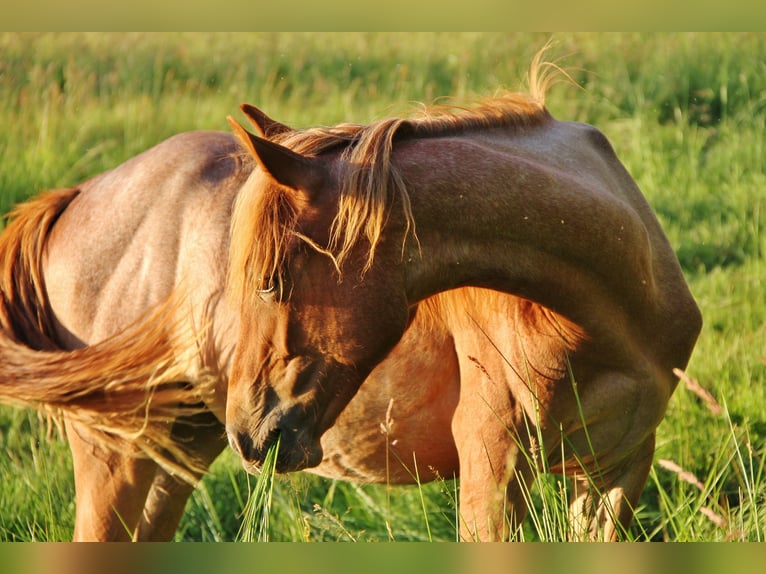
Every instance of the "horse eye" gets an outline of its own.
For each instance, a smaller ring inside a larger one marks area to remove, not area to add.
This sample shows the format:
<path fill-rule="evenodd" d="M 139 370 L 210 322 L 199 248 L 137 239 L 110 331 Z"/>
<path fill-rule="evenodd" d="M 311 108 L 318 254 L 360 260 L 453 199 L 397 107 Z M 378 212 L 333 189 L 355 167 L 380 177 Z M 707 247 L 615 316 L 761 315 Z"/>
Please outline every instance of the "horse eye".
<path fill-rule="evenodd" d="M 268 281 L 263 282 L 263 288 L 256 290 L 256 294 L 264 301 L 281 293 L 281 287 L 279 279 L 276 275 Z"/>

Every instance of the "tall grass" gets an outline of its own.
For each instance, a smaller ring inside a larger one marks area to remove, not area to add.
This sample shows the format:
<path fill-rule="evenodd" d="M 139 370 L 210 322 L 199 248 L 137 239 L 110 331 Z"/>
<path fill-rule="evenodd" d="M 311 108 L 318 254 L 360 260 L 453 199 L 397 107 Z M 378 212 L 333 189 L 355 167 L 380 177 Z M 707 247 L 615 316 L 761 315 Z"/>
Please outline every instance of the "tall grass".
<path fill-rule="evenodd" d="M 581 89 L 557 85 L 547 101 L 555 117 L 593 123 L 605 132 L 661 219 L 705 317 L 705 327 L 687 372 L 723 406 L 718 415 L 682 382 L 674 395 L 658 434 L 657 459 L 627 538 L 642 540 L 764 540 L 766 533 L 762 509 L 766 492 L 763 463 L 766 444 L 766 315 L 763 217 L 766 212 L 766 36 L 762 34 L 554 34 L 555 52 Z M 172 134 L 189 129 L 227 129 L 225 118 L 243 101 L 255 103 L 277 119 L 296 126 L 372 120 L 447 95 L 469 100 L 520 85 L 531 57 L 549 38 L 549 34 L 320 34 L 77 34 L 0 34 L 0 212 L 42 189 L 71 185 L 111 167 Z M 275 540 L 455 540 L 457 483 L 450 478 L 410 488 L 346 484 L 300 474 L 274 478 L 267 526 L 257 535 Z M 67 540 L 71 535 L 74 516 L 72 472 L 66 446 L 34 413 L 0 407 L 0 540 Z M 183 540 L 236 540 L 252 486 L 232 454 L 225 453 L 191 499 L 176 538 Z M 567 536 L 567 483 L 556 476 L 542 475 L 527 487 L 531 514 L 517 538 L 527 540 L 557 540 Z"/>

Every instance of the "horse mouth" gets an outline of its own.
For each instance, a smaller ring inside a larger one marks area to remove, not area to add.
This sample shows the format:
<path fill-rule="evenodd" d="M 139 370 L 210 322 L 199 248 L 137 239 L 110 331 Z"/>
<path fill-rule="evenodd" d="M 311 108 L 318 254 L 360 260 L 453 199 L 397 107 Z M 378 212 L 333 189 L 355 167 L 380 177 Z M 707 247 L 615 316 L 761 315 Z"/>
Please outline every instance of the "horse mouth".
<path fill-rule="evenodd" d="M 268 457 L 276 457 L 274 466 L 277 473 L 295 472 L 316 466 L 322 461 L 323 451 L 319 441 L 310 440 L 300 431 L 284 430 L 275 427 L 261 433 L 262 440 L 255 439 L 247 432 L 229 433 L 229 442 L 233 449 L 239 456 L 246 471 L 251 474 L 260 474 Z"/>

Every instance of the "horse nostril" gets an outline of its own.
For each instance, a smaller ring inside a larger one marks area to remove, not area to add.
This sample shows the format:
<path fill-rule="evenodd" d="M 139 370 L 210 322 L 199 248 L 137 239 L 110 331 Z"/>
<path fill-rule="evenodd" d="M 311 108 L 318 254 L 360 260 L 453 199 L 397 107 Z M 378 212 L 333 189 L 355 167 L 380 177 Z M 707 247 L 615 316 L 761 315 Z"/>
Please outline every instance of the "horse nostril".
<path fill-rule="evenodd" d="M 272 445 L 276 444 L 280 437 L 282 433 L 280 427 L 275 427 L 270 429 L 266 438 L 265 444 L 266 448 L 270 448 Z"/>
<path fill-rule="evenodd" d="M 257 441 L 250 433 L 243 431 L 229 433 L 229 443 L 233 450 L 245 461 L 251 463 L 262 463 L 268 449 L 275 445 L 279 439 L 281 432 L 280 427 L 272 427 L 262 436 L 262 440 Z"/>
<path fill-rule="evenodd" d="M 233 440 L 232 445 L 242 458 L 250 462 L 255 461 L 254 443 L 252 438 L 248 433 L 240 432 L 236 436 L 236 444 Z"/>

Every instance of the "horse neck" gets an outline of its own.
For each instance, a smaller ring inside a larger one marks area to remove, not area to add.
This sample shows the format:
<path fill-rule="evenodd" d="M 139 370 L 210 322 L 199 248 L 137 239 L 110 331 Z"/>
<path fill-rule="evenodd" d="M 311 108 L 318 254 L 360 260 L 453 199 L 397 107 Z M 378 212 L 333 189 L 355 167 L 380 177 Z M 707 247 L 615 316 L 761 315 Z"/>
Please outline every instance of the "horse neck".
<path fill-rule="evenodd" d="M 459 138 L 441 141 L 426 141 L 410 145 L 398 168 L 411 191 L 412 212 L 417 225 L 418 245 L 410 241 L 406 261 L 407 289 L 412 303 L 439 292 L 465 285 L 493 288 L 538 302 L 583 325 L 597 325 L 606 315 L 627 324 L 630 316 L 654 312 L 662 298 L 658 292 L 658 278 L 689 296 L 674 257 L 654 217 L 630 178 L 616 159 L 604 162 L 598 153 L 580 153 L 580 158 L 548 158 L 534 152 Z M 579 162 L 582 172 L 576 173 L 561 168 L 573 159 Z"/>

